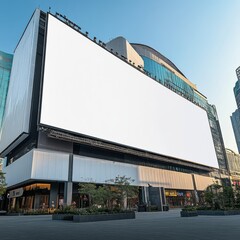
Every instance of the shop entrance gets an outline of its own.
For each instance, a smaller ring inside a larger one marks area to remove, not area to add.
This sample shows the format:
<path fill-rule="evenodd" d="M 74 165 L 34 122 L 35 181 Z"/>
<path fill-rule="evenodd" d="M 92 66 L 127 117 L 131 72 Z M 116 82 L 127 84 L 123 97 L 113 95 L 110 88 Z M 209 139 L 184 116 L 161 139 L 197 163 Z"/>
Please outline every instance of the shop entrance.
<path fill-rule="evenodd" d="M 18 211 L 21 209 L 22 211 L 32 209 L 45 209 L 49 208 L 49 202 L 50 188 L 50 184 L 49 184 L 35 183 L 37 184 L 33 184 L 23 187 L 23 192 L 22 196 L 18 197 L 13 197 L 9 199 L 8 208 L 13 211 Z"/>
<path fill-rule="evenodd" d="M 182 207 L 186 205 L 192 205 L 194 201 L 193 200 L 193 191 L 179 190 L 166 189 L 165 192 L 167 202 L 169 206 L 174 208 L 175 207 Z"/>

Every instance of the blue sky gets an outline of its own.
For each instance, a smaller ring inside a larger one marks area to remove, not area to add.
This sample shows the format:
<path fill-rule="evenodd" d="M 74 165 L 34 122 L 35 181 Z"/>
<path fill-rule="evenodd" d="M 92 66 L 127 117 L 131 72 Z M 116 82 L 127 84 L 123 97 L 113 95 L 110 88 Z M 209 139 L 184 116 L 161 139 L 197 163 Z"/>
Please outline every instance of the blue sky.
<path fill-rule="evenodd" d="M 102 41 L 106 42 L 120 35 L 125 37 L 129 42 L 142 43 L 151 46 L 173 61 L 189 80 L 196 84 L 199 91 L 203 93 L 208 98 L 209 102 L 216 105 L 224 138 L 225 146 L 237 151 L 236 145 L 231 125 L 230 116 L 236 109 L 236 105 L 233 93 L 233 88 L 237 79 L 236 77 L 235 70 L 240 64 L 240 0 L 188 0 L 129 0 L 62 0 L 0 0 L 0 50 L 10 53 L 12 53 L 25 27 L 35 8 L 39 7 L 46 12 L 51 6 L 51 12 L 55 13 L 56 11 L 65 15 L 71 20 L 82 27 L 82 31 L 88 31 L 91 36 L 95 36 Z"/>

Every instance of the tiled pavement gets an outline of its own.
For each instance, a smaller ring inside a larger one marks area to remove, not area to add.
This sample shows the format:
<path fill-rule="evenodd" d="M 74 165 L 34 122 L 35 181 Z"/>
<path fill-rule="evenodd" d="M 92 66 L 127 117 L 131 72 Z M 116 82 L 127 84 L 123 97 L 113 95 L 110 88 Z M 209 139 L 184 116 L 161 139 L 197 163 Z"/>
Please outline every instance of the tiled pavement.
<path fill-rule="evenodd" d="M 186 218 L 180 218 L 180 209 L 175 209 L 167 212 L 136 213 L 136 219 L 132 220 L 124 220 L 84 223 L 75 223 L 67 221 L 55 221 L 51 220 L 51 216 L 0 216 L 0 240 L 23 240 L 27 239 L 38 240 L 60 240 L 64 239 L 69 240 L 77 239 L 86 240 L 157 240 L 175 240 L 179 239 L 188 240 L 213 240 L 240 239 L 240 215 L 230 216 L 202 216 Z"/>

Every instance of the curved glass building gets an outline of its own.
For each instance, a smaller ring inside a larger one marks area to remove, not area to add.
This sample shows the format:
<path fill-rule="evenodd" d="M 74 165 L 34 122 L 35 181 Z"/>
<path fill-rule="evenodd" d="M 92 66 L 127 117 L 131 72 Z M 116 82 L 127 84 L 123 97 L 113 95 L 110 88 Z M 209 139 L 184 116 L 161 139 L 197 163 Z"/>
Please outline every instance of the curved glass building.
<path fill-rule="evenodd" d="M 170 61 L 170 60 L 154 49 L 148 46 L 142 44 L 130 43 L 135 50 L 142 58 L 144 62 L 144 69 L 147 73 L 150 76 L 163 85 L 185 98 L 197 105 L 205 109 L 207 113 L 211 130 L 213 140 L 218 161 L 220 169 L 228 170 L 225 149 L 221 131 L 216 109 L 215 106 L 209 104 L 206 97 L 197 90 L 196 85 L 189 81 L 183 73 L 177 68 L 175 64 Z"/>

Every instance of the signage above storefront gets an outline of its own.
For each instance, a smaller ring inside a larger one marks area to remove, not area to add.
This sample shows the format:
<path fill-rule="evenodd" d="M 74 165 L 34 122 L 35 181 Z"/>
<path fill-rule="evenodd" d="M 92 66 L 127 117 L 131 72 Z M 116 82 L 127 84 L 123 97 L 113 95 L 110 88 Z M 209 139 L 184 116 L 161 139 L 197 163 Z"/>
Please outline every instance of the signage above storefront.
<path fill-rule="evenodd" d="M 175 190 L 165 190 L 165 194 L 167 197 L 170 196 L 177 196 L 177 191 Z"/>
<path fill-rule="evenodd" d="M 23 190 L 24 192 L 23 188 L 17 188 L 19 189 L 11 190 L 9 193 L 9 198 L 21 197 L 23 194 Z"/>

